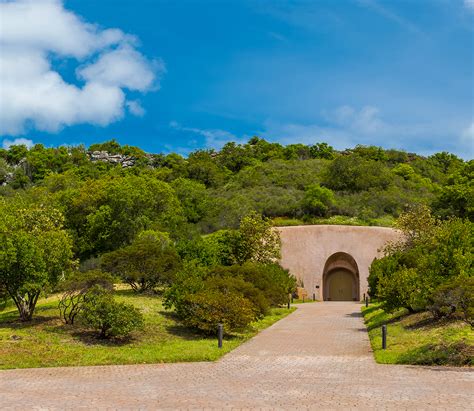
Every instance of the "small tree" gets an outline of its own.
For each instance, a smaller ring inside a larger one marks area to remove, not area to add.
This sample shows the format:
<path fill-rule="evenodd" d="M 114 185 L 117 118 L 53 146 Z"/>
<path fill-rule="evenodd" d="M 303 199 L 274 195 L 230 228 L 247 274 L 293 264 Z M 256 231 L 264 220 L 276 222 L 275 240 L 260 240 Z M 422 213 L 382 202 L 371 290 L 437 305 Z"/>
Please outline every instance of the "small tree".
<path fill-rule="evenodd" d="M 335 200 L 333 192 L 329 189 L 316 184 L 306 187 L 305 195 L 302 201 L 302 204 L 304 211 L 312 215 L 319 216 L 326 216 L 329 210 L 334 204 Z"/>
<path fill-rule="evenodd" d="M 184 305 L 186 313 L 183 317 L 184 324 L 190 327 L 195 328 L 208 334 L 215 333 L 219 323 L 223 324 L 225 333 L 243 329 L 257 318 L 257 310 L 249 300 L 237 292 L 231 290 L 225 294 L 221 292 L 214 290 L 205 289 L 195 294 L 190 294 L 185 297 Z"/>
<path fill-rule="evenodd" d="M 72 265 L 72 240 L 68 234 L 63 228 L 63 216 L 57 209 L 43 205 L 29 204 L 25 201 L 16 199 L 11 201 L 0 200 L 0 242 L 2 246 L 0 250 L 0 286 L 4 287 L 14 302 L 18 310 L 22 321 L 31 320 L 40 294 L 53 288 L 64 274 Z"/>
<path fill-rule="evenodd" d="M 235 255 L 237 263 L 241 264 L 247 261 L 252 261 L 265 264 L 275 262 L 280 256 L 281 243 L 278 231 L 274 230 L 270 221 L 255 212 L 252 212 L 241 219 L 239 230 L 239 239 Z"/>
<path fill-rule="evenodd" d="M 111 292 L 98 285 L 96 285 L 89 290 L 86 300 L 83 305 L 81 316 L 85 324 L 98 331 L 100 338 L 121 337 L 127 336 L 132 331 L 143 327 L 143 317 L 140 311 L 132 305 L 123 303 L 116 302 Z"/>
<path fill-rule="evenodd" d="M 179 258 L 172 243 L 167 234 L 154 231 L 143 231 L 135 240 L 131 245 L 122 248 L 104 255 L 102 261 L 102 266 L 104 270 L 121 277 L 127 283 L 131 286 L 134 291 L 141 292 L 148 291 L 161 284 L 168 284 L 176 270 L 180 264 Z"/>
<path fill-rule="evenodd" d="M 113 290 L 113 279 L 108 273 L 104 273 L 98 270 L 92 270 L 82 273 L 81 271 L 74 274 L 63 283 L 61 285 L 60 290 L 64 291 L 59 303 L 59 308 L 61 317 L 66 324 L 73 324 L 76 317 L 82 309 L 90 291 L 94 286 L 99 285 L 106 290 Z"/>

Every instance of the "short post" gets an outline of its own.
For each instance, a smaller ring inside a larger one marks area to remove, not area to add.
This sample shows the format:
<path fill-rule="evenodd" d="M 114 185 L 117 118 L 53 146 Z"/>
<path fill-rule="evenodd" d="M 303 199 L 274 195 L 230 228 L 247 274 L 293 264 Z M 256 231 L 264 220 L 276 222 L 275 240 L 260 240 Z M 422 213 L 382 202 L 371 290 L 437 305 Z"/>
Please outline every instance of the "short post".
<path fill-rule="evenodd" d="M 382 349 L 386 349 L 387 347 L 387 327 L 386 325 L 382 325 Z"/>
<path fill-rule="evenodd" d="M 365 296 L 365 306 L 368 307 L 369 303 L 369 301 L 368 296 Z"/>
<path fill-rule="evenodd" d="M 218 324 L 218 348 L 222 348 L 223 344 L 223 324 Z"/>
<path fill-rule="evenodd" d="M 315 301 L 315 293 L 313 293 L 313 301 Z"/>
<path fill-rule="evenodd" d="M 290 300 L 288 300 L 287 307 L 289 310 L 290 308 Z"/>
<path fill-rule="evenodd" d="M 302 300 L 303 304 L 305 302 L 305 298 L 303 294 Z"/>

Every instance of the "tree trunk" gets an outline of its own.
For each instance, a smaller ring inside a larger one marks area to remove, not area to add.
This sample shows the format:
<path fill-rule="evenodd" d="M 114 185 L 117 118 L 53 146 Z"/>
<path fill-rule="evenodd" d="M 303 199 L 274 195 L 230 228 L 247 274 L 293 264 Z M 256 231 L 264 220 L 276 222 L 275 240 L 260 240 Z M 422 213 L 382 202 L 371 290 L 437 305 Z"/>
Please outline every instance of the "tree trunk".
<path fill-rule="evenodd" d="M 9 292 L 9 293 L 15 304 L 19 312 L 21 322 L 22 321 L 31 321 L 40 292 L 32 293 L 28 293 L 25 295 L 20 295 L 13 293 Z"/>

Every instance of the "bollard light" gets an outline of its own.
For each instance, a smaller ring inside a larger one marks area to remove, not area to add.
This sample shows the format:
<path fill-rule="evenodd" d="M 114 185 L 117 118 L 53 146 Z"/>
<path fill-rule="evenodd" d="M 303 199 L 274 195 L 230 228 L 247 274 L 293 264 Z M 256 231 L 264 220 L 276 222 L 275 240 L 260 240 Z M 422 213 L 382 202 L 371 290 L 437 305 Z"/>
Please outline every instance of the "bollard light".
<path fill-rule="evenodd" d="M 365 298 L 365 305 L 367 308 L 369 304 L 369 300 L 367 296 Z"/>
<path fill-rule="evenodd" d="M 385 349 L 387 348 L 387 327 L 386 325 L 382 325 L 382 349 L 386 350 Z"/>

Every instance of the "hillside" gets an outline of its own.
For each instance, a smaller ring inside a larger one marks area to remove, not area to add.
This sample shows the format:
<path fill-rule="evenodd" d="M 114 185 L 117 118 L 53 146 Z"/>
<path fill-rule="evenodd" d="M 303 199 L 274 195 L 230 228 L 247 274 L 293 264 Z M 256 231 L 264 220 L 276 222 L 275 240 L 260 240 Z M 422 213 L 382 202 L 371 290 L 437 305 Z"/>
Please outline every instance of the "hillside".
<path fill-rule="evenodd" d="M 429 157 L 371 146 L 360 146 L 339 152 L 324 142 L 310 146 L 299 144 L 284 146 L 255 137 L 246 144 L 227 143 L 220 151 L 204 150 L 192 152 L 186 157 L 176 154 L 147 154 L 138 147 L 122 146 L 114 140 L 90 146 L 47 148 L 39 144 L 29 149 L 22 145 L 0 150 L 0 196 L 7 198 L 19 193 L 26 197 L 43 199 L 63 211 L 68 229 L 74 233 L 77 254 L 81 259 L 109 251 L 128 242 L 142 229 L 156 228 L 169 233 L 174 239 L 189 238 L 227 228 L 236 228 L 242 216 L 254 210 L 282 225 L 309 223 L 330 223 L 369 225 L 389 225 L 408 206 L 419 203 L 429 205 L 437 216 L 454 215 L 473 218 L 473 161 L 464 161 L 450 153 L 438 153 Z"/>

